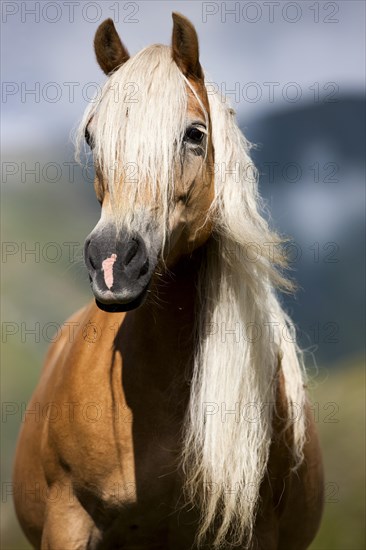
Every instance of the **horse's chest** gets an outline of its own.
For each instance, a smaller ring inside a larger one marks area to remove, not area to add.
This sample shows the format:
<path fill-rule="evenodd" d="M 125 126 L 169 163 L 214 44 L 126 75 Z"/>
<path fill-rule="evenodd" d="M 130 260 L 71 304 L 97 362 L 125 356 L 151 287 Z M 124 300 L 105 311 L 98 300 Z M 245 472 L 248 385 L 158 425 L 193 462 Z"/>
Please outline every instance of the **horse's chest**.
<path fill-rule="evenodd" d="M 135 503 L 147 498 L 157 503 L 173 501 L 179 485 L 179 465 L 181 424 L 182 418 L 177 415 L 174 403 L 164 400 L 153 391 L 149 395 L 128 403 L 124 396 L 117 399 L 112 390 L 104 393 L 100 392 L 98 398 L 80 400 L 70 415 L 49 426 L 49 440 L 59 459 L 71 476 L 76 492 L 85 493 L 91 499 L 96 499 L 102 507 L 112 508 Z"/>
<path fill-rule="evenodd" d="M 71 463 L 71 474 L 75 495 L 89 512 L 101 530 L 101 548 L 138 547 L 160 548 L 161 541 L 167 542 L 173 535 L 182 530 L 181 539 L 189 538 L 181 548 L 190 547 L 193 537 L 192 517 L 186 526 L 178 521 L 178 509 L 182 499 L 181 478 L 178 465 L 179 451 L 179 426 L 163 408 L 159 416 L 153 409 L 147 414 L 134 416 L 123 406 L 123 414 L 110 417 L 109 422 L 92 427 L 85 424 L 78 427 L 78 436 L 68 437 L 68 444 L 63 449 L 64 456 L 68 455 Z M 180 548 L 178 541 L 171 547 Z M 78 440 L 79 450 L 74 447 Z"/>
<path fill-rule="evenodd" d="M 182 365 L 176 366 L 174 361 L 169 361 L 169 376 L 163 376 L 164 366 L 162 360 L 157 361 L 150 353 L 134 350 L 130 354 L 124 353 L 123 362 L 119 353 L 106 361 L 106 351 L 103 356 L 105 363 L 100 362 L 101 354 L 81 362 L 70 357 L 58 382 L 56 395 L 59 406 L 69 403 L 69 410 L 56 421 L 49 424 L 47 437 L 49 452 L 45 453 L 48 480 L 55 481 L 66 474 L 77 498 L 103 534 L 103 548 L 117 548 L 121 540 L 125 544 L 140 544 L 149 533 L 158 541 L 166 540 L 167 533 L 172 531 L 171 522 L 178 524 L 177 516 L 182 500 L 182 487 L 179 461 L 181 454 L 182 426 L 187 400 L 187 390 L 175 374 Z M 91 375 L 90 363 L 94 366 Z M 189 538 L 192 528 L 188 528 Z"/>

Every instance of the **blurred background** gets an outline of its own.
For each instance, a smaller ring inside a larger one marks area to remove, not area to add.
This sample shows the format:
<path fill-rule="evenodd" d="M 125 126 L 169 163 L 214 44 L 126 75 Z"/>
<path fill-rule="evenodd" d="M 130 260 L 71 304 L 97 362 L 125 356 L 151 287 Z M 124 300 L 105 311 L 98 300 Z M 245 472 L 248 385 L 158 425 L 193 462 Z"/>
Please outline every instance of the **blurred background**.
<path fill-rule="evenodd" d="M 305 351 L 314 414 L 321 437 L 326 473 L 326 504 L 322 526 L 311 550 L 360 550 L 365 547 L 364 516 L 365 494 L 364 305 L 365 250 L 364 246 L 365 138 L 365 3 L 361 1 L 234 2 L 105 1 L 101 2 L 2 2 L 2 129 L 2 403 L 1 520 L 3 549 L 30 549 L 17 523 L 12 502 L 11 468 L 15 446 L 25 406 L 36 384 L 46 349 L 66 318 L 92 297 L 81 253 L 84 240 L 100 216 L 92 184 L 92 171 L 75 164 L 70 132 L 106 79 L 94 59 L 92 44 L 97 25 L 108 17 L 113 17 L 120 35 L 132 55 L 153 42 L 169 43 L 172 29 L 171 11 L 179 11 L 192 20 L 200 38 L 201 62 L 213 87 L 229 97 L 245 136 L 256 145 L 252 156 L 260 172 L 260 188 L 275 228 L 292 238 L 288 245 L 292 276 L 300 286 L 295 298 L 283 297 L 296 325 L 300 344 Z"/>

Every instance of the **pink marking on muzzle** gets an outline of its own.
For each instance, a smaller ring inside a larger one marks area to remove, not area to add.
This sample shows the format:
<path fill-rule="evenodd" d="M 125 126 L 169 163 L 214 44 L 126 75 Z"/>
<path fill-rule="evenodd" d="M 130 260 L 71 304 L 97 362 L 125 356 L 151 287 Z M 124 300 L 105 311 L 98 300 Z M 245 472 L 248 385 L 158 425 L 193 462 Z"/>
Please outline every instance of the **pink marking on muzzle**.
<path fill-rule="evenodd" d="M 113 285 L 113 266 L 117 258 L 117 254 L 112 254 L 109 258 L 105 259 L 102 263 L 102 268 L 104 272 L 104 280 L 107 287 L 109 290 Z"/>

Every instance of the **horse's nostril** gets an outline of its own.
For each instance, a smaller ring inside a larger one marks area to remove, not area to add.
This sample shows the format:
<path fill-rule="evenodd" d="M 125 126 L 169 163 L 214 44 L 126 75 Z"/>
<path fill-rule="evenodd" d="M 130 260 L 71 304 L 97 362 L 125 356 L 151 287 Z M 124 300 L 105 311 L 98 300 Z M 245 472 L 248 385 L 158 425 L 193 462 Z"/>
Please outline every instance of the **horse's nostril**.
<path fill-rule="evenodd" d="M 145 262 L 140 271 L 139 276 L 143 276 L 144 275 L 148 272 L 149 264 L 149 259 L 147 258 Z"/>
<path fill-rule="evenodd" d="M 133 240 L 131 245 L 126 255 L 125 260 L 124 262 L 126 266 L 130 263 L 135 256 L 138 250 L 139 246 L 138 241 L 134 240 Z"/>
<path fill-rule="evenodd" d="M 88 267 L 96 271 L 96 267 L 95 260 L 93 260 L 93 248 L 89 239 L 85 244 L 84 252 L 84 256 L 87 267 Z"/>
<path fill-rule="evenodd" d="M 93 270 L 96 270 L 96 266 L 91 255 L 89 253 L 89 263 Z"/>

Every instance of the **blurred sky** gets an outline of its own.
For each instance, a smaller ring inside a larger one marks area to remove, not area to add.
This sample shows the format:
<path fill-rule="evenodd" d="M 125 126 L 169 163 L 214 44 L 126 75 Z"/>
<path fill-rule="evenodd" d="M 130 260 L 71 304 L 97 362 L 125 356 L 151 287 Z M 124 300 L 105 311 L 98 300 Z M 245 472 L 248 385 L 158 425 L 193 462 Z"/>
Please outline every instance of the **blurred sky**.
<path fill-rule="evenodd" d="M 190 18 L 199 33 L 202 64 L 209 76 L 223 92 L 236 89 L 236 96 L 228 94 L 241 120 L 289 104 L 286 93 L 293 98 L 299 88 L 302 100 L 313 101 L 318 88 L 320 94 L 331 94 L 335 84 L 339 93 L 363 89 L 365 77 L 365 2 L 361 0 L 346 0 L 334 2 L 312 1 L 290 2 L 210 2 L 188 1 L 84 2 L 2 2 L 2 86 L 3 114 L 2 119 L 3 147 L 10 152 L 49 146 L 53 142 L 59 142 L 76 123 L 96 89 L 91 83 L 101 84 L 106 80 L 93 57 L 92 44 L 97 25 L 108 17 L 113 17 L 121 37 L 131 54 L 153 43 L 169 43 L 172 29 L 171 12 L 176 10 Z M 297 87 L 287 88 L 289 82 L 295 82 Z M 270 86 L 274 86 L 274 97 L 270 97 Z M 26 92 L 36 89 L 36 95 Z"/>

